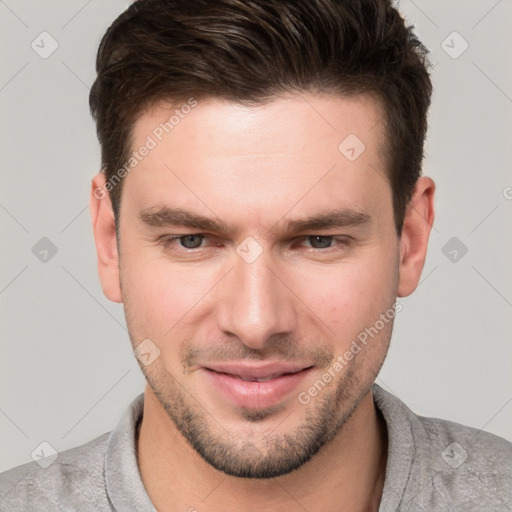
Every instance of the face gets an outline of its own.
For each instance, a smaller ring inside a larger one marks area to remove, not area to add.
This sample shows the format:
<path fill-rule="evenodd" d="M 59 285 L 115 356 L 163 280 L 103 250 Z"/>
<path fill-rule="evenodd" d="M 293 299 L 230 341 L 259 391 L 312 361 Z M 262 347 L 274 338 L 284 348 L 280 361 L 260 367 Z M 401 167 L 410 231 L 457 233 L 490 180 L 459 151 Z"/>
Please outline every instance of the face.
<path fill-rule="evenodd" d="M 218 100 L 201 100 L 165 133 L 161 127 L 172 115 L 177 106 L 156 105 L 139 119 L 134 128 L 133 150 L 149 144 L 150 150 L 124 178 L 119 225 L 119 277 L 113 263 L 101 275 L 107 296 L 123 302 L 133 348 L 145 340 L 155 357 L 150 364 L 139 364 L 156 398 L 184 437 L 210 465 L 228 474 L 241 477 L 268 478 L 288 473 L 305 463 L 338 433 L 370 389 L 385 358 L 393 325 L 393 308 L 399 289 L 403 251 L 395 230 L 391 196 L 383 153 L 382 111 L 370 97 L 346 98 L 305 94 L 286 97 L 252 108 Z"/>

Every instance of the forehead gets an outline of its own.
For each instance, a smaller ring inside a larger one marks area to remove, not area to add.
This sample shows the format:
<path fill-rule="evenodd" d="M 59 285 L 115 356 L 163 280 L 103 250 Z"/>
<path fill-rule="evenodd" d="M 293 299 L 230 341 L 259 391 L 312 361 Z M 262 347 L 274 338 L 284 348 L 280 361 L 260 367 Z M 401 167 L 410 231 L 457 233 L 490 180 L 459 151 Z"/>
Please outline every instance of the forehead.
<path fill-rule="evenodd" d="M 298 94 L 282 97 L 262 105 L 250 106 L 214 99 L 188 101 L 172 104 L 156 103 L 139 118 L 133 129 L 132 149 L 135 153 L 145 146 L 150 148 L 126 177 L 123 195 L 128 195 L 141 209 L 171 202 L 173 207 L 187 207 L 193 204 L 205 212 L 209 209 L 219 213 L 223 208 L 238 209 L 240 214 L 269 215 L 269 211 L 278 208 L 281 214 L 292 208 L 311 211 L 321 201 L 324 207 L 341 206 L 375 209 L 379 200 L 390 201 L 390 191 L 384 158 L 384 119 L 380 104 L 370 96 L 341 97 L 310 94 Z"/>
<path fill-rule="evenodd" d="M 199 99 L 190 98 L 172 103 L 161 101 L 151 105 L 137 120 L 133 128 L 134 150 L 149 134 L 158 145 L 172 143 L 172 139 L 186 138 L 195 143 L 210 144 L 211 157 L 218 153 L 224 155 L 239 152 L 249 156 L 266 152 L 287 151 L 294 153 L 300 149 L 313 149 L 314 144 L 334 142 L 351 132 L 370 144 L 383 136 L 384 114 L 381 102 L 370 94 L 347 96 L 306 93 L 294 93 L 280 96 L 269 102 L 248 106 L 215 98 Z M 303 142 L 307 138 L 310 143 L 306 146 L 297 148 L 297 142 Z"/>

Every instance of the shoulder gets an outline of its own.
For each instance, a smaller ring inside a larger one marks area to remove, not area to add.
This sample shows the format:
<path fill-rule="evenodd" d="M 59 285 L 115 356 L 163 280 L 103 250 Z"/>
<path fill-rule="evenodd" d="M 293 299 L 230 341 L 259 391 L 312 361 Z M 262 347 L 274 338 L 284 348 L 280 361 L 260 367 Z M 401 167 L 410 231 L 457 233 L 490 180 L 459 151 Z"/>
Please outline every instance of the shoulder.
<path fill-rule="evenodd" d="M 428 461 L 430 466 L 428 474 L 431 479 L 432 493 L 447 506 L 463 506 L 465 510 L 510 510 L 512 506 L 512 443 L 494 434 L 450 421 L 436 418 L 416 416 L 425 431 L 427 444 L 419 447 L 421 451 L 429 451 L 428 458 L 425 453 L 423 460 Z"/>
<path fill-rule="evenodd" d="M 105 453 L 110 431 L 82 445 L 58 453 L 56 459 L 52 461 L 50 457 L 45 458 L 18 466 L 0 474 L 0 511 L 39 510 L 61 510 L 59 503 L 63 499 L 77 510 L 103 510 L 101 505 L 106 499 L 104 480 L 104 461 Z"/>
<path fill-rule="evenodd" d="M 476 463 L 481 470 L 493 470 L 499 468 L 504 471 L 512 472 L 512 443 L 503 438 L 483 430 L 474 428 L 454 422 L 437 418 L 417 416 L 432 444 L 439 448 L 443 448 L 442 459 L 450 467 L 468 462 Z"/>
<path fill-rule="evenodd" d="M 383 510 L 404 510 L 427 511 L 463 510 L 467 512 L 486 510 L 501 511 L 512 510 L 512 443 L 491 433 L 447 420 L 419 415 L 407 407 L 400 399 L 379 387 L 374 385 L 375 403 L 385 418 L 388 431 L 389 446 L 388 451 L 388 466 L 386 474 L 388 489 Z"/>
<path fill-rule="evenodd" d="M 454 475 L 464 476 L 473 475 L 486 475 L 495 476 L 494 480 L 508 479 L 507 488 L 511 489 L 510 483 L 512 476 L 512 443 L 505 439 L 491 433 L 447 420 L 436 418 L 417 416 L 419 422 L 422 426 L 428 439 L 428 444 L 434 469 Z M 453 472 L 459 469 L 463 471 Z"/>

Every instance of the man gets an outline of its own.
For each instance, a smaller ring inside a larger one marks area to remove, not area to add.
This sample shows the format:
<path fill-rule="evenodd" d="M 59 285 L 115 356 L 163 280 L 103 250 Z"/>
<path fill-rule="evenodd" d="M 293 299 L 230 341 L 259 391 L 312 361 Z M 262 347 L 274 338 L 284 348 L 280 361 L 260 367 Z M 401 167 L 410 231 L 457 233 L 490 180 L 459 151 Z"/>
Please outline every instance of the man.
<path fill-rule="evenodd" d="M 499 437 L 447 421 L 416 416 L 403 403 L 374 383 L 387 354 L 399 297 L 409 296 L 420 282 L 433 216 L 434 182 L 420 174 L 431 89 L 424 48 L 388 0 L 186 0 L 136 0 L 110 27 L 100 45 L 90 102 L 102 150 L 102 171 L 93 178 L 90 206 L 103 293 L 112 301 L 123 303 L 132 346 L 147 381 L 145 393 L 136 398 L 115 430 L 62 454 L 45 470 L 33 462 L 1 474 L 1 510 L 37 510 L 280 511 L 511 510 L 512 445 Z"/>

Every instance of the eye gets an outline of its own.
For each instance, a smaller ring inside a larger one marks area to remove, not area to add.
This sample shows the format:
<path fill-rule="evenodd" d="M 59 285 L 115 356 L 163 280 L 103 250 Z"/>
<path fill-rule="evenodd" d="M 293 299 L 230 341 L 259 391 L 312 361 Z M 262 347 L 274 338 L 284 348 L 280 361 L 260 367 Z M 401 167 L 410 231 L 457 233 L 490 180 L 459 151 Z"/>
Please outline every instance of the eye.
<path fill-rule="evenodd" d="M 343 235 L 336 236 L 334 235 L 307 235 L 300 237 L 295 245 L 295 248 L 300 250 L 303 254 L 313 257 L 343 256 L 352 248 L 354 240 L 351 236 Z"/>
<path fill-rule="evenodd" d="M 188 235 L 174 236 L 166 236 L 161 239 L 161 245 L 166 249 L 173 249 L 178 250 L 182 249 L 191 250 L 200 248 L 202 244 L 206 237 L 204 235 L 196 234 L 186 234 Z M 176 248 L 176 242 L 179 242 L 179 246 Z"/>
<path fill-rule="evenodd" d="M 309 240 L 311 242 L 311 246 L 316 249 L 323 249 L 331 247 L 331 245 L 334 240 L 334 236 L 313 235 L 305 237 L 305 240 Z"/>
<path fill-rule="evenodd" d="M 194 249 L 200 247 L 204 237 L 203 235 L 191 234 L 193 235 L 185 235 L 178 238 L 179 241 L 182 246 L 187 249 Z"/>

